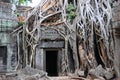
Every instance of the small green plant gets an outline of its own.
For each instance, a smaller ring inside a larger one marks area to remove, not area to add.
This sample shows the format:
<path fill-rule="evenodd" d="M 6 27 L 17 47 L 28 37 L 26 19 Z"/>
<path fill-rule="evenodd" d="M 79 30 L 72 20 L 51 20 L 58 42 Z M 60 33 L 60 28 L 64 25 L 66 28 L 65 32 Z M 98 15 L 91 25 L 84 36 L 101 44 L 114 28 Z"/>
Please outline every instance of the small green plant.
<path fill-rule="evenodd" d="M 29 3 L 27 2 L 32 2 L 32 0 L 10 0 L 11 2 L 12 3 L 16 5 L 27 5 Z"/>
<path fill-rule="evenodd" d="M 19 27 L 20 26 L 23 26 L 24 22 L 18 22 Z"/>
<path fill-rule="evenodd" d="M 77 15 L 75 13 L 76 7 L 71 3 L 69 4 L 68 5 L 66 9 L 67 17 L 71 22 L 75 17 Z"/>
<path fill-rule="evenodd" d="M 15 14 L 17 15 L 18 21 L 18 26 L 23 26 L 24 22 L 23 18 L 20 14 L 20 13 Z"/>

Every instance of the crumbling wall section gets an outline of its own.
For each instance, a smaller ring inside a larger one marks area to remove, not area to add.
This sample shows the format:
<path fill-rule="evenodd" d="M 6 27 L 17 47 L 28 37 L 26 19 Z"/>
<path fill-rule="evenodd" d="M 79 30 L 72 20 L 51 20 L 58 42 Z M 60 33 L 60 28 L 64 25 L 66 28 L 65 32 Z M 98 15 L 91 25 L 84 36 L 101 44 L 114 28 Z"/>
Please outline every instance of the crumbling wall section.
<path fill-rule="evenodd" d="M 17 46 L 15 37 L 10 34 L 11 31 L 17 27 L 17 18 L 15 14 L 14 13 L 15 8 L 16 10 L 15 5 L 10 4 L 1 2 L 0 5 L 0 46 L 6 46 L 7 48 L 7 52 L 6 50 L 7 54 L 7 57 L 6 55 L 7 59 L 7 65 L 5 65 L 6 69 L 6 71 L 10 71 L 14 69 L 16 65 L 16 61 L 18 60 L 16 60 L 17 56 L 16 58 L 17 48 Z"/>

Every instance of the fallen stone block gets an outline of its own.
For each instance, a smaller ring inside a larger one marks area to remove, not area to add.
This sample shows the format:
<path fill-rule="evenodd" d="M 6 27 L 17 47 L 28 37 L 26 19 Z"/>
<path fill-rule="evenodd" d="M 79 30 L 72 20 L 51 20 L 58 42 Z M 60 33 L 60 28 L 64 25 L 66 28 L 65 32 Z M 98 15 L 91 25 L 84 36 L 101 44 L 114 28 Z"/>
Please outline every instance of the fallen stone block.
<path fill-rule="evenodd" d="M 91 69 L 89 72 L 89 74 L 94 76 L 97 77 L 101 77 L 99 76 L 103 77 L 105 72 L 105 69 L 101 67 L 103 66 L 99 65 L 96 69 Z"/>
<path fill-rule="evenodd" d="M 107 80 L 108 80 L 114 77 L 114 75 L 112 69 L 108 68 L 110 69 L 108 69 L 105 71 L 105 75 L 104 75 Z"/>
<path fill-rule="evenodd" d="M 80 69 L 77 73 L 78 76 L 84 77 L 85 76 L 84 71 L 80 71 Z"/>

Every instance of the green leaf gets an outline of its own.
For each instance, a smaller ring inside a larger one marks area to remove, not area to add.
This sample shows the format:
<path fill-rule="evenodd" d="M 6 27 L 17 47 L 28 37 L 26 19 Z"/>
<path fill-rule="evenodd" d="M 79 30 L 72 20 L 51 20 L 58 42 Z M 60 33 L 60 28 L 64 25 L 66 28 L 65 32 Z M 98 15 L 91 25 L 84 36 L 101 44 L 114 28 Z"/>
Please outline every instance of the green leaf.
<path fill-rule="evenodd" d="M 74 5 L 70 3 L 70 5 L 69 3 L 66 10 L 68 11 L 66 12 L 74 11 L 76 9 Z"/>
<path fill-rule="evenodd" d="M 19 0 L 19 2 L 23 4 L 25 1 L 26 0 Z"/>
<path fill-rule="evenodd" d="M 67 17 L 70 21 L 74 19 L 76 15 L 75 13 L 76 7 L 72 4 L 71 3 L 69 4 L 68 5 L 66 9 Z"/>
<path fill-rule="evenodd" d="M 18 25 L 21 26 L 25 23 L 23 22 L 18 22 Z"/>

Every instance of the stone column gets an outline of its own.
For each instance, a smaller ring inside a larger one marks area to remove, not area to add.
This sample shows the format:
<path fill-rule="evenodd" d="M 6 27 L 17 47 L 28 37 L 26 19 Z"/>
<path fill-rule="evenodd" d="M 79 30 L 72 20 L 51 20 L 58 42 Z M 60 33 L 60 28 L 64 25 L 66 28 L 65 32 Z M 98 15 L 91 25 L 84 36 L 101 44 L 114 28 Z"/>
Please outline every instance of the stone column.
<path fill-rule="evenodd" d="M 10 45 L 7 45 L 7 71 L 12 71 L 11 62 L 12 53 L 12 49 L 11 49 Z"/>
<path fill-rule="evenodd" d="M 44 66 L 43 55 L 43 49 L 37 48 L 36 48 L 36 68 L 42 70 L 44 70 Z"/>

